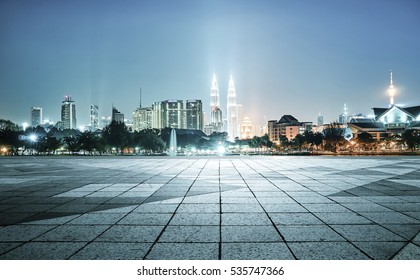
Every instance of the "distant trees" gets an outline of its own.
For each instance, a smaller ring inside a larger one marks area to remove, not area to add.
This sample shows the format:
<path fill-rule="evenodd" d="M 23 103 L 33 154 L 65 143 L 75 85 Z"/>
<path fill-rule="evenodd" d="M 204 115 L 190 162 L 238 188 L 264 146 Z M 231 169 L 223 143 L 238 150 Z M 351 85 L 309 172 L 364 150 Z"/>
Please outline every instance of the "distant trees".
<path fill-rule="evenodd" d="M 344 136 L 345 129 L 340 126 L 341 125 L 337 123 L 333 123 L 328 125 L 327 126 L 323 131 L 323 133 L 324 139 L 326 143 L 326 147 L 331 149 L 333 152 L 337 152 L 337 151 L 339 144 L 344 142 L 345 141 Z"/>
<path fill-rule="evenodd" d="M 163 153 L 168 149 L 171 128 L 159 129 L 147 129 L 140 131 L 129 132 L 124 123 L 113 121 L 101 131 L 93 132 L 88 131 L 82 132 L 72 129 L 60 129 L 52 127 L 44 128 L 40 126 L 28 128 L 24 131 L 11 121 L 0 119 L 0 155 L 32 154 L 43 155 L 55 155 L 58 151 L 62 153 L 91 155 L 109 153 L 132 153 L 142 151 L 146 153 Z M 274 145 L 267 134 L 260 137 L 256 136 L 251 139 L 235 139 L 235 148 L 231 151 L 236 153 L 244 147 L 249 147 L 257 153 L 271 151 L 273 147 L 285 152 L 295 151 L 312 152 L 319 150 L 336 152 L 341 151 L 388 151 L 392 152 L 410 150 L 414 152 L 420 148 L 420 129 L 407 129 L 404 133 L 398 134 L 396 133 L 389 137 L 380 141 L 375 140 L 370 133 L 363 132 L 350 141 L 344 140 L 344 129 L 337 122 L 326 126 L 322 133 L 318 132 L 306 131 L 302 134 L 298 134 L 291 140 L 284 136 L 280 136 L 279 142 Z M 233 143 L 227 141 L 227 132 L 215 132 L 208 136 L 203 134 L 189 131 L 177 131 L 177 139 L 178 147 L 191 151 L 204 151 L 211 150 L 216 151 L 222 146 L 227 147 Z"/>
<path fill-rule="evenodd" d="M 420 144 L 420 130 L 416 129 L 411 129 L 413 130 L 406 130 L 401 136 L 402 140 L 407 147 L 413 151 L 415 151 Z"/>

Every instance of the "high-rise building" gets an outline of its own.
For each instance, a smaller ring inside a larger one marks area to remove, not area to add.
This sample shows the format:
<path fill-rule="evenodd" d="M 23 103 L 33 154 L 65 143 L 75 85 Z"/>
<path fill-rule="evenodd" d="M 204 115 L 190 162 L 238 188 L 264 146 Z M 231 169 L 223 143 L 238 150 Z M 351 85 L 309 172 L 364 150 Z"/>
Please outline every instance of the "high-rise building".
<path fill-rule="evenodd" d="M 255 127 L 252 123 L 251 119 L 249 117 L 245 116 L 242 121 L 241 123 L 240 130 L 241 134 L 240 135 L 240 139 L 250 139 L 252 138 L 256 135 L 255 131 Z"/>
<path fill-rule="evenodd" d="M 344 111 L 343 113 L 339 115 L 339 121 L 337 121 L 341 124 L 346 124 L 347 122 L 348 116 L 347 107 L 345 103 L 344 105 Z"/>
<path fill-rule="evenodd" d="M 211 120 L 210 124 L 213 128 L 213 131 L 220 132 L 224 131 L 223 130 L 223 123 L 222 112 L 220 108 L 220 98 L 218 85 L 216 77 L 214 73 L 211 85 L 210 100 L 210 110 Z"/>
<path fill-rule="evenodd" d="M 119 111 L 114 107 L 112 107 L 112 121 L 114 121 L 124 123 L 124 114 Z"/>
<path fill-rule="evenodd" d="M 324 125 L 324 119 L 322 115 L 321 114 L 320 112 L 319 115 L 317 119 L 317 124 L 319 127 Z"/>
<path fill-rule="evenodd" d="M 236 93 L 235 86 L 234 84 L 232 75 L 231 74 L 228 87 L 227 98 L 227 127 L 228 139 L 231 141 L 235 139 L 237 137 L 239 137 L 239 114 L 238 107 L 236 101 Z"/>
<path fill-rule="evenodd" d="M 98 105 L 95 105 L 91 104 L 90 107 L 90 127 L 91 131 L 96 131 L 98 128 L 99 130 L 99 109 Z"/>
<path fill-rule="evenodd" d="M 152 124 L 153 116 L 152 118 L 153 112 L 153 111 L 151 107 L 140 107 L 133 111 L 132 117 L 133 119 L 133 130 L 136 131 L 152 128 Z"/>
<path fill-rule="evenodd" d="M 200 100 L 187 100 L 186 103 L 186 129 L 203 130 L 203 120 L 202 101 Z"/>
<path fill-rule="evenodd" d="M 74 101 L 71 100 L 71 96 L 65 96 L 65 100 L 62 102 L 61 111 L 61 124 L 62 128 L 67 129 L 77 129 L 76 108 Z"/>
<path fill-rule="evenodd" d="M 42 108 L 40 107 L 31 107 L 31 126 L 33 127 L 37 127 L 38 125 L 42 125 Z"/>
<path fill-rule="evenodd" d="M 185 112 L 183 108 L 183 100 L 166 100 L 159 102 L 155 102 L 152 107 L 153 113 L 152 124 L 153 128 L 157 128 L 159 129 L 168 127 L 173 128 L 185 128 Z"/>

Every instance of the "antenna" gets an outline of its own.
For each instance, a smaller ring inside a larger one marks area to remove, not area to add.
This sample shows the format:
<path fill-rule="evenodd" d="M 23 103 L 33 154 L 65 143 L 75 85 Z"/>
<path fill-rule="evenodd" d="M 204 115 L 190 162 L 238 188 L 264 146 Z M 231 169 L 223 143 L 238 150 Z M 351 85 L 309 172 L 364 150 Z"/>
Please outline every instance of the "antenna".
<path fill-rule="evenodd" d="M 140 99 L 139 108 L 143 107 L 142 106 L 142 87 L 140 87 Z"/>

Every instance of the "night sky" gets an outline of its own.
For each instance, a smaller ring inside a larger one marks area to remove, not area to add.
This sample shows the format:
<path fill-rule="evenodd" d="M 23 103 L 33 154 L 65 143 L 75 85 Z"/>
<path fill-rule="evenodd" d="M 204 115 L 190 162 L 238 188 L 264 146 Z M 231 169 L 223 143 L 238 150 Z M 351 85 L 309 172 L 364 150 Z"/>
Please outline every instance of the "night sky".
<path fill-rule="evenodd" d="M 389 70 L 393 70 L 395 85 L 397 89 L 396 103 L 407 106 L 420 104 L 420 0 L 302 1 L 125 1 L 50 1 L 0 0 L 0 117 L 19 123 L 30 121 L 30 106 L 43 106 L 44 117 L 59 121 L 61 104 L 65 95 L 71 95 L 76 104 L 78 125 L 88 124 L 90 103 L 100 106 L 100 116 L 110 116 L 112 103 L 131 120 L 132 111 L 139 105 L 139 91 L 142 86 L 143 97 L 142 106 L 149 106 L 155 101 L 170 99 L 202 99 L 207 113 L 210 105 L 210 88 L 213 71 L 218 79 L 224 116 L 229 75 L 232 74 L 235 82 L 238 102 L 244 105 L 244 113 L 262 125 L 266 119 L 278 119 L 285 114 L 291 114 L 301 121 L 315 121 L 319 112 L 323 113 L 325 122 L 335 121 L 346 103 L 350 114 L 357 113 L 372 114 L 372 107 L 387 106 L 389 102 L 386 92 L 389 82 Z"/>

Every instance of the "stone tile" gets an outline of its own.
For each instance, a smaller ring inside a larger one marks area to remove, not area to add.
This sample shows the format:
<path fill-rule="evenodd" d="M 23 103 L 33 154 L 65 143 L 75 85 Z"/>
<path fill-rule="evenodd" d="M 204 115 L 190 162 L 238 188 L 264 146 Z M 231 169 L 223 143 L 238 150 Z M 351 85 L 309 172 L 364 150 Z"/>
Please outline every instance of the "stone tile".
<path fill-rule="evenodd" d="M 208 203 L 210 204 L 181 204 L 177 210 L 178 213 L 220 213 L 220 205 L 218 204 L 212 204 Z"/>
<path fill-rule="evenodd" d="M 223 213 L 222 216 L 222 226 L 229 225 L 254 225 L 254 226 L 258 225 L 271 226 L 272 224 L 270 220 L 265 213 Z"/>
<path fill-rule="evenodd" d="M 293 260 L 294 258 L 292 254 L 284 242 L 271 242 L 269 243 L 222 243 L 222 254 L 221 259 L 228 260 L 289 260 Z"/>
<path fill-rule="evenodd" d="M 68 258 L 87 243 L 83 242 L 30 242 L 24 244 L 9 252 L 0 256 L 0 259 L 13 260 L 62 260 Z"/>
<path fill-rule="evenodd" d="M 219 247 L 218 243 L 157 243 L 152 249 L 149 255 L 146 256 L 146 259 L 155 260 L 218 260 L 218 255 Z"/>
<path fill-rule="evenodd" d="M 222 226 L 222 242 L 243 242 L 247 243 L 262 242 L 276 242 L 283 241 L 281 237 L 278 233 L 273 226 Z"/>
<path fill-rule="evenodd" d="M 411 240 L 414 236 L 420 232 L 420 224 L 414 224 L 410 225 L 402 224 L 384 224 L 383 227 L 403 237 L 408 240 Z"/>
<path fill-rule="evenodd" d="M 406 215 L 396 212 L 362 212 L 364 213 L 359 213 L 362 215 L 375 222 L 375 223 L 382 224 L 420 224 L 420 221 L 417 220 Z"/>
<path fill-rule="evenodd" d="M 170 243 L 177 242 L 183 243 L 194 242 L 219 242 L 220 238 L 220 230 L 219 226 L 168 226 L 165 230 L 162 235 L 158 241 L 161 242 L 172 242 Z"/>
<path fill-rule="evenodd" d="M 177 208 L 179 204 L 143 204 L 134 209 L 133 212 L 134 213 L 174 213 Z"/>
<path fill-rule="evenodd" d="M 137 213 L 131 213 L 126 216 L 118 222 L 118 224 L 123 225 L 141 225 L 145 226 L 150 225 L 163 225 L 163 226 L 167 224 L 172 216 L 172 214 L 152 213 L 154 214 L 148 213 L 141 213 L 135 212 Z"/>
<path fill-rule="evenodd" d="M 122 242 L 154 242 L 162 231 L 164 227 L 162 226 L 140 226 L 118 225 L 114 225 L 101 235 L 94 241 Z"/>
<path fill-rule="evenodd" d="M 270 213 L 270 217 L 276 226 L 287 225 L 317 225 L 324 224 L 324 223 L 311 213 Z"/>
<path fill-rule="evenodd" d="M 332 225 L 333 228 L 342 235 L 348 240 L 353 242 L 360 241 L 368 242 L 391 241 L 405 241 L 405 239 L 389 231 L 378 225 Z"/>
<path fill-rule="evenodd" d="M 147 252 L 152 245 L 152 243 L 137 243 L 133 242 L 129 243 L 113 242 L 91 242 L 71 257 L 72 260 L 138 260 L 144 258 Z"/>
<path fill-rule="evenodd" d="M 317 212 L 319 213 L 314 213 L 319 219 L 323 221 L 327 224 L 372 224 L 372 222 L 362 216 L 352 212 L 333 213 Z"/>
<path fill-rule="evenodd" d="M 417 245 L 412 243 L 410 243 L 402 249 L 393 259 L 396 260 L 419 260 L 420 258 L 420 246 Z"/>
<path fill-rule="evenodd" d="M 365 260 L 370 258 L 368 257 L 350 243 L 348 242 L 290 242 L 289 245 L 291 249 L 295 255 L 299 260 Z"/>
<path fill-rule="evenodd" d="M 170 223 L 170 225 L 197 225 L 210 226 L 208 225 L 218 226 L 220 223 L 220 214 L 207 214 L 185 213 L 176 213 L 173 217 Z"/>
<path fill-rule="evenodd" d="M 49 225 L 13 225 L 0 228 L 0 242 L 8 241 L 6 242 L 21 241 L 29 241 L 49 231 L 56 227 Z"/>
<path fill-rule="evenodd" d="M 350 210 L 346 208 L 339 204 L 333 203 L 335 204 L 324 204 L 320 203 L 322 204 L 304 204 L 303 206 L 308 209 L 308 211 L 315 213 L 324 212 L 330 213 L 333 212 L 337 212 L 335 213 L 341 212 L 339 213 L 347 212 L 351 212 Z"/>
<path fill-rule="evenodd" d="M 258 204 L 222 204 L 222 213 L 230 213 L 228 212 L 235 213 L 253 213 L 264 212 L 263 208 Z"/>
<path fill-rule="evenodd" d="M 91 241 L 97 237 L 107 229 L 110 227 L 106 225 L 62 225 L 42 235 L 35 239 L 35 241 L 62 241 L 66 242 L 81 241 Z"/>
<path fill-rule="evenodd" d="M 329 227 L 325 225 L 304 225 L 300 226 L 278 226 L 280 232 L 284 237 L 287 242 L 292 241 L 297 241 L 301 242 L 306 241 L 345 241 L 343 237 L 342 237 Z"/>
<path fill-rule="evenodd" d="M 267 204 L 263 205 L 263 209 L 264 208 L 266 212 L 277 213 L 294 213 L 309 212 L 305 208 L 300 205 L 296 203 L 291 203 L 287 204 Z"/>
<path fill-rule="evenodd" d="M 354 242 L 353 244 L 367 254 L 373 259 L 378 260 L 386 260 L 390 259 L 407 244 L 404 242 L 374 242 L 370 241 L 368 242 Z"/>
<path fill-rule="evenodd" d="M 124 213 L 88 213 L 80 216 L 68 222 L 68 224 L 73 225 L 105 225 L 110 225 L 114 224 L 119 220 L 126 214 Z"/>
<path fill-rule="evenodd" d="M 10 250 L 15 248 L 23 244 L 24 243 L 12 242 L 3 242 L 1 243 L 0 244 L 0 255 L 6 253 L 4 252 L 10 251 Z"/>

